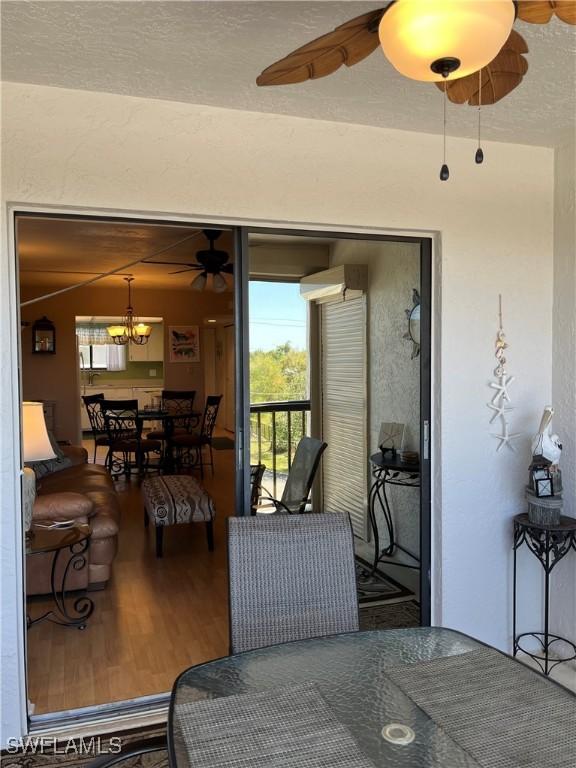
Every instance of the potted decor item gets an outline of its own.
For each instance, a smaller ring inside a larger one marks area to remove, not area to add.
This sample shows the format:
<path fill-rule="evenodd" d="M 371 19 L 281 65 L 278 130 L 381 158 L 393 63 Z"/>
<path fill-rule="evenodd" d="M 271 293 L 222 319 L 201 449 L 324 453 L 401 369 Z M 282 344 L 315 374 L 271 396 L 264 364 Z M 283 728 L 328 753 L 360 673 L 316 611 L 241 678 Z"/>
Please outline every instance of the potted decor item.
<path fill-rule="evenodd" d="M 526 490 L 526 497 L 528 504 L 528 515 L 530 522 L 541 525 L 559 525 L 561 516 L 563 503 L 562 494 L 562 479 L 559 464 L 562 447 L 557 434 L 551 434 L 551 424 L 554 411 L 552 406 L 545 406 L 538 433 L 533 438 L 531 447 L 532 451 L 532 459 L 529 469 L 529 484 Z"/>

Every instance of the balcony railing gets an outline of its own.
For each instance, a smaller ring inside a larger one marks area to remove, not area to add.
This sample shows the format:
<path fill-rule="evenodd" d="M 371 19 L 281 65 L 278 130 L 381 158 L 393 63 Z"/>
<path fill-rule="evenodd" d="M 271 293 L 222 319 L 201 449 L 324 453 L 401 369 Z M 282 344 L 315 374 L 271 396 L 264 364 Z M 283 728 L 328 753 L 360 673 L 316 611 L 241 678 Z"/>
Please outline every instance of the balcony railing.
<path fill-rule="evenodd" d="M 267 488 L 277 499 L 280 482 L 289 472 L 297 445 L 302 437 L 309 434 L 309 424 L 310 400 L 269 402 L 250 404 L 251 462 L 266 465 L 265 481 L 269 480 L 271 472 L 272 488 Z"/>

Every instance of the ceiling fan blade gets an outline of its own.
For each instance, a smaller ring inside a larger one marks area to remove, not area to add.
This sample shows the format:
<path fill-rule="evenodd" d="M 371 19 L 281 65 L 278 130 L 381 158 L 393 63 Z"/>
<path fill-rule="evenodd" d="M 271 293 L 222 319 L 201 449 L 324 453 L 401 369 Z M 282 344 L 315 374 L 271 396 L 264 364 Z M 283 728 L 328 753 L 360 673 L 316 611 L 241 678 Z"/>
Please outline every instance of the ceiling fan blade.
<path fill-rule="evenodd" d="M 301 47 L 265 69 L 256 80 L 258 86 L 292 84 L 323 77 L 333 73 L 344 64 L 351 66 L 361 61 L 379 46 L 378 27 L 384 9 L 379 9 L 362 15 L 341 25 L 331 32 Z"/>
<path fill-rule="evenodd" d="M 220 271 L 229 274 L 233 274 L 233 265 L 231 264 L 226 264 L 221 267 Z"/>
<path fill-rule="evenodd" d="M 523 37 L 513 30 L 499 54 L 487 65 L 481 71 L 481 81 L 478 72 L 459 79 L 435 83 L 440 90 L 447 90 L 447 95 L 451 102 L 459 104 L 467 103 L 471 106 L 478 106 L 480 101 L 479 86 L 481 82 L 481 101 L 482 105 L 494 104 L 507 95 L 519 85 L 528 69 L 528 63 L 522 54 L 528 53 L 528 47 Z"/>
<path fill-rule="evenodd" d="M 199 267 L 189 266 L 184 269 L 175 271 L 168 273 L 170 275 L 174 275 L 183 273 L 196 270 Z"/>
<path fill-rule="evenodd" d="M 519 0 L 517 4 L 517 14 L 519 19 L 526 22 L 534 24 L 548 24 L 555 14 L 562 21 L 568 24 L 576 25 L 576 0 L 557 0 L 553 1 L 545 0 Z"/>
<path fill-rule="evenodd" d="M 140 263 L 147 264 L 166 265 L 171 266 L 169 265 L 184 266 L 193 266 L 190 264 L 188 264 L 181 262 L 155 261 L 151 260 L 145 260 Z"/>
<path fill-rule="evenodd" d="M 555 7 L 556 16 L 562 21 L 571 25 L 576 25 L 576 2 L 573 0 L 557 0 Z"/>

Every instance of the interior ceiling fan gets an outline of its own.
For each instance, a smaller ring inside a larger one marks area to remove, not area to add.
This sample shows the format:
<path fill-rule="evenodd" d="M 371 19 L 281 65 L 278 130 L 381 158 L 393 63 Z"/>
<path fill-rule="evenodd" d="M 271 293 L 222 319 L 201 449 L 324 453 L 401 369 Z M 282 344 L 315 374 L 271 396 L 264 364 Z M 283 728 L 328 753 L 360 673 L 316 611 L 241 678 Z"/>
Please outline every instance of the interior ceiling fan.
<path fill-rule="evenodd" d="M 384 7 L 359 16 L 339 26 L 333 31 L 303 46 L 265 69 L 256 80 L 259 86 L 293 84 L 323 77 L 333 73 L 344 64 L 349 67 L 360 62 L 381 45 L 386 57 L 400 73 L 412 79 L 435 82 L 453 103 L 474 105 L 496 103 L 519 85 L 529 66 L 524 56 L 529 48 L 521 35 L 511 28 L 517 19 L 534 24 L 547 24 L 554 16 L 567 24 L 576 24 L 576 0 L 394 0 Z"/>
<path fill-rule="evenodd" d="M 196 252 L 196 262 L 192 263 L 157 261 L 148 261 L 144 263 L 152 264 L 177 265 L 185 268 L 171 272 L 170 274 L 179 274 L 190 271 L 196 271 L 200 272 L 191 283 L 191 287 L 195 290 L 201 291 L 206 288 L 209 274 L 212 276 L 212 289 L 216 292 L 224 292 L 228 286 L 223 274 L 233 274 L 233 265 L 229 261 L 230 255 L 225 251 L 216 249 L 213 244 L 222 234 L 222 230 L 203 229 L 203 233 L 209 242 L 209 248 Z"/>

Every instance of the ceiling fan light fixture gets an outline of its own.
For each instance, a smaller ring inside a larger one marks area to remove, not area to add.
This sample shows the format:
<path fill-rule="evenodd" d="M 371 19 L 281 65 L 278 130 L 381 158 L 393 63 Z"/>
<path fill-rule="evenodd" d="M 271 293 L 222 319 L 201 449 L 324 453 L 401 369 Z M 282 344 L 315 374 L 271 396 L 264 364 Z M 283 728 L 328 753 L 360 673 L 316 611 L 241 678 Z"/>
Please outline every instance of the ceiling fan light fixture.
<path fill-rule="evenodd" d="M 214 274 L 212 284 L 213 291 L 217 293 L 221 293 L 226 291 L 228 286 L 226 281 L 222 274 L 218 273 Z"/>
<path fill-rule="evenodd" d="M 386 8 L 379 25 L 379 37 L 385 56 L 401 74 L 412 79 L 429 82 L 460 78 L 480 70 L 495 58 L 509 37 L 515 18 L 516 10 L 514 0 L 396 0 Z"/>
<path fill-rule="evenodd" d="M 205 272 L 201 272 L 201 273 L 197 275 L 193 281 L 191 282 L 190 287 L 194 290 L 200 292 L 204 290 L 206 286 L 207 280 L 207 276 Z"/>

